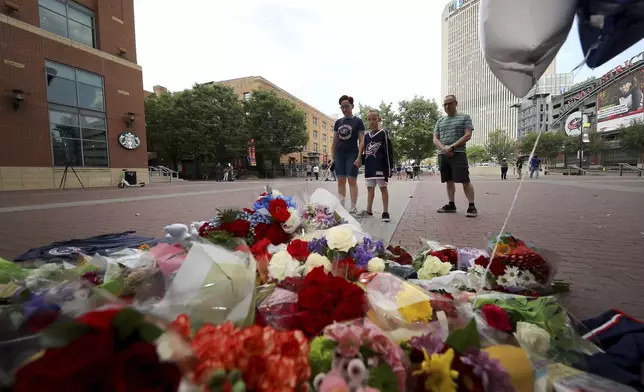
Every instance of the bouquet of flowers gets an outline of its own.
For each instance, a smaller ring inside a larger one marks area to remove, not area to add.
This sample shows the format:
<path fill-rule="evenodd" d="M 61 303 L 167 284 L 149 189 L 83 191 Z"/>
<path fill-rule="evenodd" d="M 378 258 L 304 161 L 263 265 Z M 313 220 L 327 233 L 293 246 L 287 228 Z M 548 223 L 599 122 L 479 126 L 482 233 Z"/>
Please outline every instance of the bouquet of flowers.
<path fill-rule="evenodd" d="M 312 203 L 307 205 L 302 214 L 302 222 L 304 227 L 309 230 L 324 230 L 347 223 L 347 221 L 334 211 L 327 205 L 316 203 Z"/>
<path fill-rule="evenodd" d="M 311 374 L 309 363 L 309 342 L 301 331 L 278 331 L 270 327 L 251 326 L 246 328 L 238 328 L 229 322 L 219 325 L 206 324 L 198 328 L 193 326 L 189 317 L 181 314 L 172 325 L 190 344 L 197 362 L 189 379 L 192 384 L 206 387 L 207 390 L 238 391 L 248 390 L 257 392 L 268 391 L 306 391 L 306 386 Z"/>
<path fill-rule="evenodd" d="M 459 327 L 465 322 L 461 316 L 456 303 L 449 294 L 427 292 L 419 287 L 388 273 L 363 274 L 361 281 L 365 288 L 369 304 L 368 318 L 379 327 L 388 333 L 397 341 L 403 341 L 408 340 L 410 336 L 417 336 L 431 332 L 444 335 L 452 328 Z"/>
<path fill-rule="evenodd" d="M 49 391 L 57 386 L 69 390 L 109 390 L 113 391 L 156 390 L 177 390 L 182 377 L 181 364 L 172 362 L 159 356 L 157 346 L 164 338 L 164 325 L 128 307 L 108 307 L 94 310 L 74 319 L 62 320 L 52 325 L 38 336 L 37 341 L 41 351 L 21 364 L 14 374 L 12 391 Z"/>
<path fill-rule="evenodd" d="M 406 390 L 406 380 L 405 357 L 401 348 L 391 340 L 378 328 L 368 320 L 357 320 L 352 322 L 342 323 L 335 323 L 326 327 L 323 336 L 317 337 L 311 342 L 311 350 L 309 355 L 313 377 L 313 387 L 316 392 L 330 392 L 338 390 L 353 391 L 370 391 L 393 392 Z"/>
<path fill-rule="evenodd" d="M 423 244 L 423 248 L 414 259 L 413 264 L 415 270 L 420 270 L 423 266 L 425 259 L 429 256 L 437 257 L 441 262 L 450 263 L 453 267 L 453 269 L 458 269 L 459 265 L 459 253 L 457 248 L 449 245 L 443 245 L 435 241 L 420 239 Z"/>
<path fill-rule="evenodd" d="M 574 323 L 558 302 L 556 298 L 551 296 L 534 298 L 510 294 L 496 293 L 485 293 L 472 298 L 473 307 L 491 330 L 491 334 L 496 336 L 499 341 L 507 339 L 506 334 L 512 334 L 526 351 L 538 357 L 550 359 L 569 364 L 574 363 L 580 359 L 579 353 L 584 352 L 589 354 L 597 349 L 592 343 L 583 340 L 576 331 Z"/>
<path fill-rule="evenodd" d="M 257 324 L 268 325 L 280 330 L 301 330 L 309 337 L 317 336 L 326 326 L 332 323 L 363 317 L 365 313 L 366 299 L 363 289 L 341 277 L 335 276 L 325 271 L 323 267 L 316 267 L 304 277 L 288 278 L 278 284 L 273 293 L 258 306 L 258 317 Z"/>
<path fill-rule="evenodd" d="M 465 327 L 454 331 L 445 339 L 433 334 L 428 334 L 418 337 L 414 337 L 402 344 L 403 348 L 408 354 L 412 364 L 412 385 L 406 390 L 413 391 L 425 391 L 429 392 L 448 391 L 511 392 L 517 390 L 532 390 L 535 382 L 528 376 L 526 380 L 520 377 L 522 372 L 517 372 L 516 380 L 505 367 L 511 362 L 513 369 L 528 370 L 532 375 L 532 366 L 526 354 L 520 348 L 509 346 L 494 346 L 482 349 L 475 321 L 473 320 Z"/>
<path fill-rule="evenodd" d="M 246 208 L 239 210 L 229 210 L 219 211 L 218 215 L 201 226 L 199 230 L 200 236 L 218 244 L 228 244 L 232 238 L 241 238 L 251 245 L 265 238 L 269 240 L 271 244 L 276 245 L 287 243 L 293 234 L 301 226 L 301 219 L 296 209 L 296 205 L 292 198 L 284 196 L 276 190 L 270 189 L 260 195 L 251 208 Z"/>
<path fill-rule="evenodd" d="M 490 254 L 496 248 L 496 253 L 491 257 L 492 262 L 489 268 L 490 259 L 484 256 L 478 257 L 468 271 L 470 278 L 469 288 L 475 290 L 482 286 L 485 288 L 529 295 L 538 295 L 538 290 L 543 289 L 551 283 L 555 273 L 553 265 L 549 262 L 532 246 L 508 234 L 500 237 L 498 245 L 493 239 L 489 244 Z"/>

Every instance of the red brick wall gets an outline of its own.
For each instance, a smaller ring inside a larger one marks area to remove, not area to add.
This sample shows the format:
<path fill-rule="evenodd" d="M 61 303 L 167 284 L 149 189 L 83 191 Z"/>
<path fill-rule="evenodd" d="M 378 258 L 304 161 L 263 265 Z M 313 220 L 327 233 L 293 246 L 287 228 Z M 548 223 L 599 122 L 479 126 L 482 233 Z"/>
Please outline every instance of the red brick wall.
<path fill-rule="evenodd" d="M 52 166 L 52 160 L 44 65 L 46 59 L 96 73 L 104 76 L 105 97 L 110 159 L 110 167 L 147 167 L 147 161 L 142 76 L 141 71 L 55 41 L 5 23 L 0 23 L 0 103 L 0 166 Z M 135 61 L 134 17 L 132 0 L 80 0 L 77 2 L 96 11 L 97 3 L 101 3 L 96 14 L 100 47 L 114 55 L 115 51 L 108 48 L 122 47 L 129 51 L 124 59 Z M 125 150 L 118 142 L 118 135 L 127 129 L 124 121 L 126 112 L 134 112 L 137 116 L 133 130 L 141 139 L 141 147 L 133 151 Z M 18 13 L 9 13 L 10 17 L 38 26 L 38 0 L 12 0 L 21 7 Z M 12 89 L 22 89 L 25 93 L 25 99 L 19 111 L 14 111 L 12 104 Z M 5 64 L 5 60 L 25 65 L 21 68 Z M 112 16 L 124 20 L 124 25 L 114 21 Z M 2 6 L 0 13 L 6 13 L 6 9 Z"/>

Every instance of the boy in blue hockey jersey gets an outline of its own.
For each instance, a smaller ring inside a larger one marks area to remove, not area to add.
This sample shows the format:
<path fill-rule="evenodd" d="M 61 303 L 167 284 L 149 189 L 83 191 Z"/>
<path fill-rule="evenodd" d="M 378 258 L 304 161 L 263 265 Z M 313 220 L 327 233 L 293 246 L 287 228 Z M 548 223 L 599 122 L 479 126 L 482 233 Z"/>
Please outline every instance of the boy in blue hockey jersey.
<path fill-rule="evenodd" d="M 383 204 L 382 222 L 390 222 L 390 216 L 388 212 L 388 204 L 389 198 L 387 185 L 388 179 L 392 176 L 392 172 L 394 165 L 392 142 L 387 131 L 380 128 L 380 120 L 379 111 L 375 109 L 371 109 L 368 113 L 368 117 L 369 131 L 365 134 L 364 145 L 365 145 L 363 158 L 364 162 L 366 183 L 368 188 L 367 206 L 366 215 L 373 216 L 372 208 L 375 195 L 375 187 L 378 186 L 381 192 Z"/>

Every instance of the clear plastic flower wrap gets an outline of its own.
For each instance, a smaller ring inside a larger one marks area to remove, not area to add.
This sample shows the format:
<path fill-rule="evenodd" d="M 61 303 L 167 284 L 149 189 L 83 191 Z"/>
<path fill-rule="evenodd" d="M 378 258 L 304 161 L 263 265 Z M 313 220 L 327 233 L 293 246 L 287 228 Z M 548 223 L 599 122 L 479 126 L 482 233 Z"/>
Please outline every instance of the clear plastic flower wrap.
<path fill-rule="evenodd" d="M 367 313 L 369 319 L 399 342 L 405 341 L 414 336 L 419 336 L 431 333 L 445 338 L 451 329 L 462 327 L 467 324 L 468 320 L 460 308 L 460 304 L 448 293 L 429 292 L 409 282 L 388 273 L 363 274 L 360 281 L 365 288 L 369 309 Z"/>
<path fill-rule="evenodd" d="M 180 314 L 186 314 L 196 323 L 205 323 L 220 324 L 228 320 L 243 325 L 252 324 L 254 319 L 256 275 L 256 262 L 250 250 L 242 240 L 237 241 L 238 245 L 233 250 L 203 240 L 192 244 L 180 266 L 165 283 L 165 290 L 161 290 L 163 273 L 151 271 L 147 278 L 142 280 L 142 287 L 152 290 L 157 282 L 160 298 L 143 291 L 144 297 L 140 297 L 141 290 L 135 296 L 135 304 L 144 309 L 148 309 L 155 314 L 167 320 L 173 320 Z M 150 283 L 149 287 L 144 283 Z"/>
<path fill-rule="evenodd" d="M 559 362 L 570 365 L 582 361 L 585 355 L 592 355 L 600 351 L 599 347 L 591 341 L 582 338 L 580 334 L 585 332 L 583 325 L 573 318 L 563 307 L 555 296 L 529 297 L 504 293 L 485 292 L 472 297 L 472 309 L 476 315 L 481 333 L 494 343 L 506 343 L 514 341 L 535 358 L 545 358 L 555 362 Z"/>

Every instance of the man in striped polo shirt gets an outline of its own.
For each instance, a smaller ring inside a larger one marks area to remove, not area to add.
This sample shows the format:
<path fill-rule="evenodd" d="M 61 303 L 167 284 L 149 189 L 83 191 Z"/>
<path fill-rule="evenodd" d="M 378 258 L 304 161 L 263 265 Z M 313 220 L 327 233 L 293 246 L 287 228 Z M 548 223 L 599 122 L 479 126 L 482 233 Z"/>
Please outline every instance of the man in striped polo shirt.
<path fill-rule="evenodd" d="M 436 211 L 440 213 L 453 213 L 457 211 L 455 204 L 455 184 L 459 183 L 463 185 L 464 192 L 469 204 L 466 214 L 467 217 L 477 217 L 477 210 L 474 203 L 475 192 L 469 177 L 469 166 L 466 154 L 466 143 L 471 139 L 473 128 L 472 121 L 469 115 L 457 112 L 457 101 L 455 95 L 447 95 L 444 99 L 444 109 L 447 115 L 438 120 L 435 127 L 433 139 L 434 143 L 439 150 L 438 160 L 442 183 L 446 183 L 448 198 L 448 203 Z"/>

